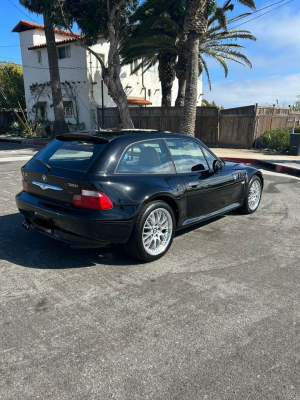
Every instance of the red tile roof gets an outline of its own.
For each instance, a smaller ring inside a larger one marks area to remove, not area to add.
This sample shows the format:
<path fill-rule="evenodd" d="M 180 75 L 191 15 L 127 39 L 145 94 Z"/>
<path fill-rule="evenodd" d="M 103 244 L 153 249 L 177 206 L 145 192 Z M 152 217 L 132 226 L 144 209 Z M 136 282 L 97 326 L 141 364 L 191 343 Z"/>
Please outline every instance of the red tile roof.
<path fill-rule="evenodd" d="M 76 40 L 75 38 L 69 38 L 67 39 L 54 42 L 57 44 L 55 45 L 57 45 L 73 42 L 77 41 Z M 47 47 L 47 44 L 46 43 L 42 43 L 42 44 L 30 46 L 29 45 L 28 50 L 32 50 L 42 48 Z"/>
<path fill-rule="evenodd" d="M 12 32 L 22 32 L 28 30 L 35 29 L 44 30 L 44 25 L 39 24 L 23 20 L 20 20 L 18 24 L 13 28 Z M 61 30 L 57 28 L 54 28 L 55 33 L 58 34 L 68 36 L 72 36 L 70 32 L 65 30 Z M 81 37 L 81 35 L 77 33 L 75 33 L 76 36 Z"/>
<path fill-rule="evenodd" d="M 137 97 L 127 97 L 127 103 L 133 105 L 151 105 L 153 104 L 149 101 L 143 98 Z"/>

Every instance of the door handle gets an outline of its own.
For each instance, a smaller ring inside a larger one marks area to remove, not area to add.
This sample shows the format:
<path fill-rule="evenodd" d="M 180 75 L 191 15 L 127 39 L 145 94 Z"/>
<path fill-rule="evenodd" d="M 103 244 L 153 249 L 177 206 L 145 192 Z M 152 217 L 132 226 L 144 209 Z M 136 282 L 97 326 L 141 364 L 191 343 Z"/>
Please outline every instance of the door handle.
<path fill-rule="evenodd" d="M 194 188 L 198 187 L 198 182 L 189 182 L 189 186 L 192 188 Z"/>

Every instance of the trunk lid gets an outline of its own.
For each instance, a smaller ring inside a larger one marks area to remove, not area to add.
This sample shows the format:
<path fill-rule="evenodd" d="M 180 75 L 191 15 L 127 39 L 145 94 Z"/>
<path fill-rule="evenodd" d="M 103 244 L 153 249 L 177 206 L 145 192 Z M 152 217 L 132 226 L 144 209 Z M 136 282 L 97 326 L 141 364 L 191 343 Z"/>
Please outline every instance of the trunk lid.
<path fill-rule="evenodd" d="M 35 196 L 65 204 L 72 204 L 72 200 L 73 194 L 80 194 L 81 190 L 80 181 L 85 174 L 85 172 L 78 171 L 58 170 L 57 168 L 53 168 L 51 172 L 46 170 L 42 171 L 43 167 L 42 165 L 34 170 L 30 170 L 31 163 L 30 166 L 22 169 L 22 174 L 28 185 L 29 192 Z"/>

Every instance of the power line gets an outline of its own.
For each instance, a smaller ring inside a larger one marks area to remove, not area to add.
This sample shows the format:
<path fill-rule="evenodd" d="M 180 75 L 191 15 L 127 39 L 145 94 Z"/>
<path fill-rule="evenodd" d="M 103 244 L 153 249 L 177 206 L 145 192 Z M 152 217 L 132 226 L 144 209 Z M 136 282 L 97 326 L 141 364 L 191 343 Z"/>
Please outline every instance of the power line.
<path fill-rule="evenodd" d="M 241 19 L 247 18 L 249 16 L 259 12 L 263 10 L 271 7 L 282 2 L 286 1 L 287 0 L 280 0 L 278 1 L 273 3 L 267 6 L 257 10 L 249 14 L 236 19 L 236 20 L 229 22 L 228 21 L 228 25 L 237 21 Z M 24 45 L 19 44 L 13 45 L 1 45 L 0 48 L 15 47 L 29 46 L 33 46 L 32 42 L 27 44 L 22 44 Z M 16 6 L 10 1 L 12 0 L 7 0 L 9 1 L 20 11 L 29 18 L 31 19 L 31 18 Z M 289 3 L 290 2 L 294 0 L 291 0 L 282 5 L 282 6 Z M 272 10 L 268 11 L 270 12 L 274 10 L 272 9 Z M 267 14 L 265 13 L 263 14 L 261 14 L 261 16 L 265 14 Z M 251 20 L 247 21 L 244 23 L 251 21 Z M 275 9 L 280 7 L 276 7 Z M 33 21 L 37 23 L 37 22 L 33 20 Z"/>
<path fill-rule="evenodd" d="M 10 0 L 8 0 L 12 5 L 27 17 L 33 21 L 33 22 L 38 23 L 28 15 L 22 10 L 18 7 Z"/>
<path fill-rule="evenodd" d="M 284 6 L 289 3 L 293 1 L 294 0 L 291 0 L 279 6 L 260 15 L 249 20 L 235 26 L 230 29 L 234 29 L 249 22 L 261 17 L 279 8 Z"/>
<path fill-rule="evenodd" d="M 235 20 L 227 23 L 229 24 L 233 23 L 241 19 L 243 19 L 249 17 L 249 16 L 259 12 L 263 10 L 271 7 L 279 3 L 286 1 L 287 0 L 280 0 L 267 6 L 257 10 L 253 12 L 248 14 L 249 15 L 240 16 L 242 17 L 235 19 L 237 20 Z"/>

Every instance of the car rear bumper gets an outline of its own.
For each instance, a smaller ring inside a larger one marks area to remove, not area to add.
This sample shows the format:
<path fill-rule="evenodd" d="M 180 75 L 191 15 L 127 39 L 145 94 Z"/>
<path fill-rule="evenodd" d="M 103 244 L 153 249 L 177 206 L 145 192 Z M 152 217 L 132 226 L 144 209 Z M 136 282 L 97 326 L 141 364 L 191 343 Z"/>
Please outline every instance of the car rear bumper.
<path fill-rule="evenodd" d="M 23 191 L 16 196 L 16 203 L 19 210 L 24 216 L 29 228 L 33 228 L 49 236 L 75 245 L 81 245 L 104 246 L 110 243 L 126 243 L 130 236 L 138 208 L 133 206 L 116 206 L 110 210 L 99 211 L 82 209 L 59 204 L 32 195 Z"/>

